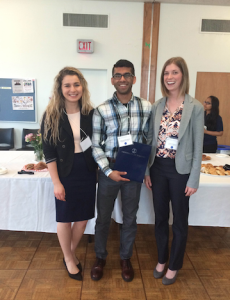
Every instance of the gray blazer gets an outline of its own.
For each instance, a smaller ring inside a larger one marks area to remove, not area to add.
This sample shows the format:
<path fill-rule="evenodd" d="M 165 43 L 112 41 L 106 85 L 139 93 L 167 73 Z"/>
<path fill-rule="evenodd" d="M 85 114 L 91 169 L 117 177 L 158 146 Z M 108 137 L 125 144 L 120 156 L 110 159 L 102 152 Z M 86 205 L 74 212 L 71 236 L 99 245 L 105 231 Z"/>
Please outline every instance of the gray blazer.
<path fill-rule="evenodd" d="M 181 122 L 179 128 L 178 145 L 175 158 L 175 164 L 177 172 L 181 174 L 190 174 L 187 184 L 188 187 L 195 188 L 197 189 L 199 185 L 200 170 L 201 166 L 203 144 L 204 126 L 204 110 L 202 104 L 198 101 L 190 96 L 186 94 L 185 97 L 184 105 Z M 150 122 L 150 128 L 148 134 L 147 143 L 152 146 L 152 150 L 150 156 L 147 170 L 146 171 L 146 175 L 149 175 L 149 169 L 152 165 L 154 161 L 156 153 L 157 145 L 157 141 L 159 130 L 161 120 L 166 101 L 165 97 L 153 104 L 152 109 L 152 114 Z"/>

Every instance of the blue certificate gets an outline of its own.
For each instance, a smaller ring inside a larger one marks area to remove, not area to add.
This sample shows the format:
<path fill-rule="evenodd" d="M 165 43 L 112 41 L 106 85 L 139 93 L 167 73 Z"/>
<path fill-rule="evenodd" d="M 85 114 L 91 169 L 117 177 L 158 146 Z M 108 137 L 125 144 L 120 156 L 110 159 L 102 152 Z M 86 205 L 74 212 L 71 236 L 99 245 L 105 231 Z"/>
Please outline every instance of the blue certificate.
<path fill-rule="evenodd" d="M 133 181 L 141 182 L 142 183 L 144 178 L 147 165 L 150 153 L 151 153 L 151 146 L 135 142 L 131 145 L 129 145 L 124 147 L 120 147 L 117 155 L 116 160 L 114 167 L 114 170 L 120 171 L 127 172 L 127 174 L 122 176 L 122 177 L 127 178 Z"/>

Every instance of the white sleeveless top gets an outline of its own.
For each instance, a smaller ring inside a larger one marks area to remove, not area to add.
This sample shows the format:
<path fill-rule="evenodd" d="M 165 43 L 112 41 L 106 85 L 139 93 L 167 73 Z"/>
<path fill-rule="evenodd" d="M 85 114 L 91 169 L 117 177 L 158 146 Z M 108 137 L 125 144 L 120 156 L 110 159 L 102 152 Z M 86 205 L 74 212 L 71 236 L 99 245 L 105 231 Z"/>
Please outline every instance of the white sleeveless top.
<path fill-rule="evenodd" d="M 80 110 L 79 112 L 72 114 L 67 114 L 72 130 L 73 134 L 75 147 L 75 152 L 73 153 L 78 153 L 82 152 L 82 150 L 80 144 L 81 139 L 80 136 Z"/>

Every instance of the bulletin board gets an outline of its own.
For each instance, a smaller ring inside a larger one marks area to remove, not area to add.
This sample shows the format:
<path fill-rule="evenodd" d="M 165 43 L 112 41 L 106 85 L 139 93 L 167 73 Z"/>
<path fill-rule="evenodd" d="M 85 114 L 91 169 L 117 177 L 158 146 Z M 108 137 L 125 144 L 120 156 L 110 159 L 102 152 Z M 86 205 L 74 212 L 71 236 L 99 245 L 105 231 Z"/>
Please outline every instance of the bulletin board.
<path fill-rule="evenodd" d="M 35 79 L 16 78 L 0 78 L 0 121 L 13 122 L 36 122 L 36 83 Z"/>

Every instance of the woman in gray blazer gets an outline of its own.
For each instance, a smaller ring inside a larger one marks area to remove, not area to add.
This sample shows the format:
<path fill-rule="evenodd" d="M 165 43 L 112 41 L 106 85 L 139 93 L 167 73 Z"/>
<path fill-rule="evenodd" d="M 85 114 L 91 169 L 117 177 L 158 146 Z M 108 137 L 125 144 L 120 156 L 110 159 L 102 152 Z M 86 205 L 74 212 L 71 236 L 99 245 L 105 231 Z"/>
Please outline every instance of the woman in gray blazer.
<path fill-rule="evenodd" d="M 163 277 L 162 283 L 166 285 L 174 283 L 177 276 L 178 270 L 182 268 L 184 254 L 186 246 L 188 227 L 189 197 L 196 192 L 199 184 L 200 171 L 202 155 L 203 139 L 204 113 L 203 106 L 195 99 L 188 95 L 189 89 L 189 75 L 187 65 L 183 58 L 179 57 L 175 57 L 166 61 L 163 67 L 161 75 L 161 89 L 164 97 L 155 103 L 152 108 L 152 116 L 150 129 L 148 135 L 148 144 L 152 145 L 152 149 L 149 161 L 149 167 L 146 172 L 145 183 L 148 189 L 152 190 L 155 215 L 155 233 L 158 251 L 158 262 L 153 274 L 156 279 Z M 173 237 L 168 268 L 164 277 L 165 266 L 169 255 L 168 250 L 169 228 L 168 222 L 169 214 L 169 201 L 171 200 L 173 215 Z"/>

